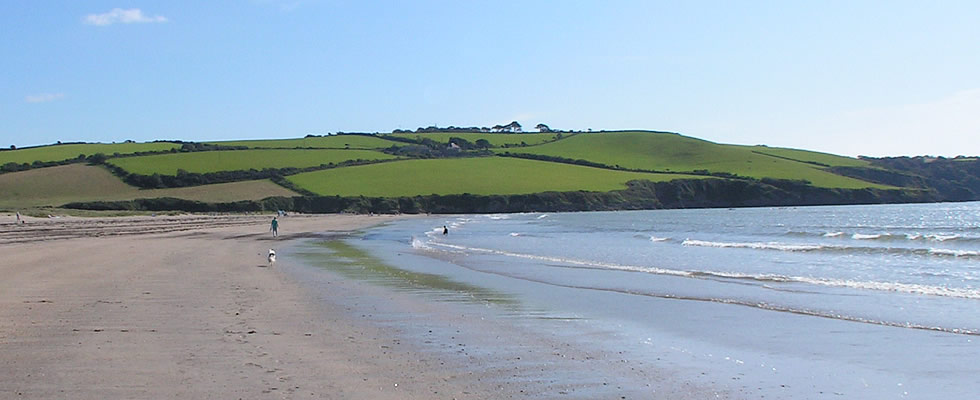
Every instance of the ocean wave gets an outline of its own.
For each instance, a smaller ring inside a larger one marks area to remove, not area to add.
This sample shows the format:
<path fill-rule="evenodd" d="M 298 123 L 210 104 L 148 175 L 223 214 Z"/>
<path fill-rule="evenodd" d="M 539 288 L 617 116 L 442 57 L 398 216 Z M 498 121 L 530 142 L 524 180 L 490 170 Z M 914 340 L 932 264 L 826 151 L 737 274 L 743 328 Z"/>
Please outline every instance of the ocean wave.
<path fill-rule="evenodd" d="M 741 248 L 788 251 L 812 251 L 819 250 L 830 247 L 825 245 L 795 244 L 788 244 L 773 242 L 764 243 L 756 242 L 715 242 L 687 239 L 682 242 L 682 245 L 688 246 L 726 248 Z"/>
<path fill-rule="evenodd" d="M 670 240 L 670 238 L 665 238 L 654 236 L 650 236 L 649 239 L 652 242 L 665 242 Z"/>
<path fill-rule="evenodd" d="M 951 241 L 971 243 L 980 243 L 980 237 L 955 233 L 927 233 L 915 232 L 903 233 L 881 232 L 853 232 L 849 233 L 841 230 L 814 231 L 790 231 L 785 233 L 785 236 L 792 237 L 812 237 L 835 238 L 846 238 L 863 241 L 909 241 L 944 242 Z"/>
<path fill-rule="evenodd" d="M 867 281 L 844 279 L 778 275 L 779 274 L 751 274 L 717 271 L 696 270 L 692 271 L 644 266 L 636 266 L 596 261 L 518 253 L 500 250 L 470 247 L 443 243 L 431 243 L 435 246 L 466 252 L 476 252 L 555 263 L 571 265 L 584 268 L 605 269 L 680 277 L 704 279 L 730 279 L 754 281 L 765 283 L 799 283 L 818 286 L 903 293 L 909 294 L 959 298 L 980 300 L 980 289 L 958 288 L 897 282 Z"/>
<path fill-rule="evenodd" d="M 924 235 L 925 238 L 929 240 L 938 241 L 942 242 L 944 241 L 961 239 L 961 236 L 957 234 L 948 235 L 932 234 L 930 235 Z"/>
<path fill-rule="evenodd" d="M 750 274 L 715 272 L 697 272 L 695 276 L 715 276 L 723 278 L 752 280 L 766 282 L 778 282 L 799 283 L 842 288 L 904 293 L 912 294 L 970 299 L 980 299 L 980 290 L 961 288 L 954 288 L 939 286 L 896 282 L 864 281 L 845 279 L 820 278 L 796 276 L 787 276 L 767 274 L 754 275 Z"/>
<path fill-rule="evenodd" d="M 431 249 L 431 248 L 425 241 L 421 240 L 414 236 L 412 236 L 411 239 L 411 246 L 416 249 Z"/>
<path fill-rule="evenodd" d="M 980 251 L 972 250 L 965 250 L 943 249 L 929 249 L 930 253 L 938 255 L 960 257 L 980 257 Z"/>
<path fill-rule="evenodd" d="M 825 252 L 871 254 L 885 254 L 933 257 L 980 258 L 980 251 L 968 250 L 912 247 L 851 246 L 843 245 L 809 244 L 794 244 L 775 242 L 716 242 L 688 239 L 680 243 L 685 246 L 723 248 L 736 248 L 760 250 L 767 250 L 793 252 Z"/>
<path fill-rule="evenodd" d="M 942 242 L 963 239 L 967 239 L 958 234 L 925 234 L 917 233 L 895 234 L 890 233 L 872 234 L 865 234 L 855 233 L 852 237 L 853 239 L 862 240 L 895 240 L 924 241 Z"/>

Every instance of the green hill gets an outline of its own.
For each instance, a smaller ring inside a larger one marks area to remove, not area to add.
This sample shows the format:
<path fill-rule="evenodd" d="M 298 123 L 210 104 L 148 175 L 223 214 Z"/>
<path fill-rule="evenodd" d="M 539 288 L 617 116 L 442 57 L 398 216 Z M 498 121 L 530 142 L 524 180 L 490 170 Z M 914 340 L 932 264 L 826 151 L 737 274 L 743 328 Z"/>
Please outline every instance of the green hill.
<path fill-rule="evenodd" d="M 470 212 L 474 210 L 584 210 L 671 207 L 702 207 L 871 203 L 976 199 L 980 190 L 978 159 L 859 159 L 798 149 L 721 144 L 671 133 L 644 131 L 586 133 L 513 133 L 425 132 L 376 135 L 350 134 L 292 139 L 177 143 L 68 144 L 0 152 L 0 209 L 62 205 L 66 203 L 122 201 L 127 204 L 89 204 L 96 209 L 119 207 L 191 207 L 195 210 L 255 211 L 275 207 L 334 212 L 341 210 L 392 212 Z M 130 200 L 167 197 L 211 203 L 191 205 L 187 202 Z M 160 154 L 132 155 L 138 152 L 156 152 Z M 450 144 L 450 138 L 464 139 Z M 90 157 L 99 152 L 106 157 Z"/>
<path fill-rule="evenodd" d="M 389 147 L 397 142 L 395 142 L 378 137 L 362 135 L 331 135 L 333 136 L 311 137 L 292 139 L 231 141 L 209 142 L 211 144 L 226 146 L 242 146 L 250 148 L 313 148 L 336 149 L 380 149 Z"/>
<path fill-rule="evenodd" d="M 266 180 L 238 182 L 179 188 L 144 190 L 124 183 L 104 168 L 80 164 L 72 164 L 12 173 L 0 174 L 0 209 L 21 209 L 39 207 L 56 207 L 70 202 L 85 201 L 110 201 L 146 198 L 171 197 L 208 202 L 227 202 L 241 200 L 257 200 L 272 196 L 293 196 L 297 193 Z"/>
<path fill-rule="evenodd" d="M 801 160 L 814 159 L 843 163 L 845 158 L 795 150 L 775 149 L 772 153 L 782 156 L 778 157 L 759 153 L 759 149 L 773 150 L 768 148 L 720 144 L 670 133 L 646 132 L 636 131 L 632 132 L 609 132 L 575 135 L 552 143 L 506 150 L 513 153 L 538 155 L 585 160 L 591 162 L 630 169 L 671 172 L 692 172 L 724 173 L 760 179 L 765 178 L 805 180 L 818 187 L 855 189 L 872 187 L 881 188 L 886 186 L 871 183 L 830 173 L 811 163 L 789 160 L 789 155 Z"/>
<path fill-rule="evenodd" d="M 501 194 L 519 194 L 552 191 L 608 191 L 626 189 L 626 181 L 637 180 L 663 181 L 685 178 L 699 179 L 704 177 L 617 171 L 556 163 L 508 158 L 490 157 L 477 158 L 410 160 L 302 173 L 288 177 L 289 181 L 306 190 L 323 195 L 391 197 L 437 194 L 461 194 L 466 193 L 482 195 Z"/>
<path fill-rule="evenodd" d="M 753 152 L 760 154 L 772 156 L 811 164 L 820 166 L 833 167 L 866 167 L 870 166 L 870 162 L 864 160 L 825 153 L 816 152 L 804 150 L 784 148 L 776 148 L 764 146 L 755 146 L 751 148 Z"/>
<path fill-rule="evenodd" d="M 494 147 L 504 147 L 526 145 L 535 145 L 544 143 L 555 140 L 556 133 L 485 133 L 463 132 L 429 132 L 425 133 L 410 133 L 388 134 L 380 136 L 415 140 L 423 138 L 427 138 L 442 143 L 448 143 L 450 138 L 455 137 L 474 143 L 478 140 L 482 139 L 486 140 Z"/>
<path fill-rule="evenodd" d="M 60 144 L 12 150 L 0 151 L 0 165 L 11 163 L 31 163 L 35 161 L 52 162 L 74 159 L 80 155 L 87 156 L 102 153 L 107 155 L 120 154 L 131 154 L 139 152 L 167 151 L 181 146 L 177 143 L 165 142 L 141 143 L 126 143 L 108 144 L 102 143 Z"/>
<path fill-rule="evenodd" d="M 118 158 L 111 159 L 107 162 L 131 173 L 146 175 L 158 174 L 165 175 L 176 175 L 179 169 L 194 173 L 201 173 L 272 168 L 302 168 L 356 160 L 383 160 L 396 158 L 394 156 L 370 150 L 299 149 L 250 149 L 234 151 L 207 151 Z"/>

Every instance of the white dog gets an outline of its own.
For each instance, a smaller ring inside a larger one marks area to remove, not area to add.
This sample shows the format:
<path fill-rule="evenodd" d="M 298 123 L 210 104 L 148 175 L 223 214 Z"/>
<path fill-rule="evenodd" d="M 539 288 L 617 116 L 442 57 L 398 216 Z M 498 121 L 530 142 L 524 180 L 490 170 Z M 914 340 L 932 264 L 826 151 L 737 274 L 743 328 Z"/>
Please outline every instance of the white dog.
<path fill-rule="evenodd" d="M 270 248 L 268 256 L 268 260 L 270 264 L 274 263 L 276 260 L 276 254 L 274 250 Z"/>

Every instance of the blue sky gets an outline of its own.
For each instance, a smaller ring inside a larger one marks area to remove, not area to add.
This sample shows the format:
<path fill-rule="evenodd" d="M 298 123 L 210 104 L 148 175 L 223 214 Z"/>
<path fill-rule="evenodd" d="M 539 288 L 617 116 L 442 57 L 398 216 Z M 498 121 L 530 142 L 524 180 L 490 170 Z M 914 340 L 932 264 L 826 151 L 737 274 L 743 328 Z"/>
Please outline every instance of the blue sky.
<path fill-rule="evenodd" d="M 527 127 L 543 122 L 557 129 L 643 129 L 672 131 L 718 142 L 804 148 L 848 155 L 980 155 L 980 1 L 860 1 L 317 1 L 313 0 L 163 1 L 0 1 L 0 146 L 27 146 L 58 141 L 197 140 L 294 137 L 340 131 L 383 132 L 433 125 L 490 126 L 517 120 Z"/>

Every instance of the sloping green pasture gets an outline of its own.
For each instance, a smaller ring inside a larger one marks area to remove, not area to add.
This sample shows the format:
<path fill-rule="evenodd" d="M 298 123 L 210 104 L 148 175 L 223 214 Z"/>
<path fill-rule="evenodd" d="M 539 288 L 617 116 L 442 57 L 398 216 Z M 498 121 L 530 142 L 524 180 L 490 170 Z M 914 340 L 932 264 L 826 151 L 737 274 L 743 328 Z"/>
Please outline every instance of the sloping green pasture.
<path fill-rule="evenodd" d="M 502 147 L 505 145 L 518 146 L 523 142 L 528 145 L 535 145 L 554 140 L 556 133 L 483 133 L 461 132 L 432 132 L 430 133 L 408 133 L 390 134 L 382 135 L 381 137 L 388 136 L 413 139 L 422 138 L 428 138 L 440 143 L 447 143 L 451 137 L 457 137 L 474 143 L 480 139 L 485 139 L 494 147 Z"/>
<path fill-rule="evenodd" d="M 300 148 L 351 149 L 379 149 L 386 148 L 398 143 L 393 141 L 387 140 L 381 138 L 361 135 L 334 135 L 330 136 L 287 139 L 231 141 L 209 142 L 211 144 L 230 146 L 243 146 L 251 148 L 276 148 L 291 149 Z"/>
<path fill-rule="evenodd" d="M 804 162 L 821 164 L 833 167 L 839 166 L 852 167 L 864 167 L 871 166 L 869 162 L 861 159 L 842 156 L 826 153 L 795 149 L 785 148 L 776 148 L 764 146 L 753 146 L 751 148 L 754 152 Z"/>
<path fill-rule="evenodd" d="M 617 165 L 626 168 L 676 172 L 689 172 L 704 170 L 714 173 L 728 173 L 757 178 L 802 179 L 810 181 L 814 186 L 832 188 L 849 188 L 886 187 L 826 172 L 815 165 L 758 154 L 753 152 L 757 147 L 747 146 L 725 145 L 669 133 L 643 132 L 604 132 L 602 133 L 580 134 L 555 142 L 532 147 L 502 150 L 518 153 L 534 154 L 575 159 L 581 159 L 613 166 Z"/>
<path fill-rule="evenodd" d="M 115 143 L 111 144 L 101 143 L 67 144 L 54 145 L 21 149 L 0 151 L 0 165 L 12 162 L 20 164 L 25 163 L 31 163 L 35 161 L 50 162 L 60 161 L 77 158 L 81 154 L 87 156 L 102 153 L 110 156 L 115 153 L 126 154 L 132 154 L 137 152 L 164 151 L 179 147 L 179 144 L 167 142 L 155 142 L 153 143 Z"/>
<path fill-rule="evenodd" d="M 256 200 L 274 196 L 294 196 L 298 194 L 266 180 L 257 180 L 179 188 L 143 190 L 126 184 L 102 167 L 79 164 L 64 165 L 4 174 L 0 175 L 0 209 L 10 210 L 49 206 L 55 207 L 71 202 L 129 200 L 141 198 L 171 197 L 208 202 L 228 202 L 242 200 Z"/>
<path fill-rule="evenodd" d="M 321 195 L 393 197 L 438 194 L 442 195 L 467 193 L 479 195 L 508 194 L 524 194 L 551 191 L 608 191 L 625 189 L 627 180 L 667 181 L 676 179 L 701 177 L 673 174 L 662 174 L 627 172 L 565 164 L 503 157 L 482 157 L 476 158 L 409 160 L 325 170 L 298 174 L 286 178 L 300 187 Z"/>
<path fill-rule="evenodd" d="M 396 157 L 380 152 L 367 150 L 299 149 L 292 150 L 282 149 L 263 149 L 259 150 L 212 151 L 166 154 L 135 157 L 115 158 L 106 161 L 131 173 L 146 175 L 158 174 L 165 175 L 177 175 L 178 168 L 193 173 L 201 173 L 272 168 L 303 168 L 360 159 L 365 160 L 380 160 L 391 159 Z"/>

